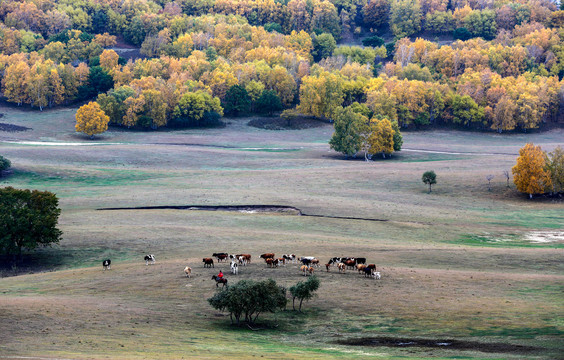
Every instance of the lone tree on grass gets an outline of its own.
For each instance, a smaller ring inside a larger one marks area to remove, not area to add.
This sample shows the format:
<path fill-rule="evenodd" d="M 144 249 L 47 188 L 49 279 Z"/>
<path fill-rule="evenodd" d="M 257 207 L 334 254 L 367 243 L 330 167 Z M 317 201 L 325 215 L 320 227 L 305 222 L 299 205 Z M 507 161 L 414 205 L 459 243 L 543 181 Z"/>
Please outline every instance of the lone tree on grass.
<path fill-rule="evenodd" d="M 289 290 L 292 296 L 292 302 L 293 310 L 295 310 L 295 300 L 298 299 L 299 301 L 299 307 L 298 311 L 301 312 L 302 304 L 305 299 L 307 301 L 314 297 L 314 292 L 319 288 L 320 284 L 320 280 L 316 276 L 312 276 L 306 282 L 300 281 L 295 285 L 289 288 Z"/>
<path fill-rule="evenodd" d="M 506 179 L 507 184 L 507 188 L 511 187 L 510 186 L 509 183 L 510 175 L 508 170 L 503 170 L 503 174 Z"/>
<path fill-rule="evenodd" d="M 242 317 L 247 324 L 254 324 L 260 314 L 266 312 L 274 312 L 285 307 L 287 302 L 286 295 L 286 289 L 277 285 L 275 281 L 271 279 L 258 282 L 251 280 L 242 280 L 227 289 L 219 291 L 212 297 L 207 300 L 211 306 L 221 311 L 229 311 L 232 324 L 235 318 L 236 325 L 240 325 Z"/>
<path fill-rule="evenodd" d="M 14 261 L 17 254 L 21 259 L 22 247 L 30 250 L 42 245 L 49 245 L 60 241 L 62 233 L 57 227 L 58 219 L 61 211 L 58 207 L 58 200 L 55 194 L 47 191 L 29 190 L 21 190 L 10 187 L 0 189 L 0 234 L 0 253 L 6 255 L 13 255 Z"/>
<path fill-rule="evenodd" d="M 436 181 L 437 176 L 434 171 L 426 171 L 422 176 L 422 180 L 424 183 L 429 185 L 429 193 L 431 193 L 432 189 L 432 185 L 437 183 L 437 179 Z"/>
<path fill-rule="evenodd" d="M 539 147 L 531 143 L 527 143 L 524 147 L 520 149 L 519 154 L 520 155 L 517 159 L 517 164 L 511 169 L 514 176 L 514 182 L 518 191 L 529 194 L 529 198 L 533 198 L 533 194 L 541 194 L 552 188 L 551 174 L 548 165 L 548 158 L 545 152 Z"/>
<path fill-rule="evenodd" d="M 93 139 L 94 135 L 105 132 L 108 128 L 109 118 L 96 102 L 89 102 L 89 103 L 79 108 L 76 114 L 76 124 L 75 128 L 77 132 L 82 132 L 90 136 L 90 139 Z"/>
<path fill-rule="evenodd" d="M 486 175 L 486 179 L 488 182 L 488 191 L 491 191 L 491 181 L 494 177 L 495 176 L 491 174 L 487 174 L 489 175 Z"/>

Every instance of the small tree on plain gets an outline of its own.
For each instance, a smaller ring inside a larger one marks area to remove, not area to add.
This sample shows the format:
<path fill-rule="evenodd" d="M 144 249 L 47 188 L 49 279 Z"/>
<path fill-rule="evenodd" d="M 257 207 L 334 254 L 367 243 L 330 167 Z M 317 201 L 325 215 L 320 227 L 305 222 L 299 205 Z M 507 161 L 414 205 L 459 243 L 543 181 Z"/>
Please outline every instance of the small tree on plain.
<path fill-rule="evenodd" d="M 42 245 L 49 245 L 53 243 L 58 243 L 61 238 L 62 232 L 56 227 L 61 210 L 58 206 L 58 200 L 55 194 L 47 191 L 29 190 L 21 190 L 10 187 L 0 189 L 0 235 L 0 254 L 13 255 L 14 261 L 17 254 L 21 257 L 22 249 L 25 248 L 30 250 Z"/>
<path fill-rule="evenodd" d="M 491 191 L 491 181 L 494 177 L 495 176 L 491 174 L 487 174 L 489 175 L 486 175 L 486 179 L 488 182 L 488 191 Z"/>
<path fill-rule="evenodd" d="M 431 193 L 432 189 L 432 185 L 437 183 L 437 176 L 434 171 L 426 171 L 422 176 L 422 180 L 424 183 L 429 185 L 429 193 Z"/>
<path fill-rule="evenodd" d="M 232 324 L 235 322 L 239 326 L 242 318 L 247 324 L 253 324 L 261 313 L 266 312 L 273 312 L 286 306 L 286 289 L 277 285 L 275 281 L 271 279 L 258 282 L 251 280 L 242 280 L 227 289 L 219 291 L 212 297 L 207 300 L 211 306 L 221 311 L 229 311 Z"/>
<path fill-rule="evenodd" d="M 295 300 L 298 299 L 299 301 L 299 307 L 298 311 L 301 312 L 302 304 L 305 299 L 307 301 L 314 297 L 314 292 L 319 288 L 320 284 L 320 280 L 316 276 L 312 276 L 306 282 L 300 281 L 296 285 L 292 286 L 289 290 L 292 296 L 292 302 L 293 310 L 295 310 Z"/>
<path fill-rule="evenodd" d="M 510 177 L 509 172 L 508 170 L 503 170 L 503 174 L 506 179 L 507 183 L 507 187 L 509 188 L 510 187 L 509 182 Z"/>

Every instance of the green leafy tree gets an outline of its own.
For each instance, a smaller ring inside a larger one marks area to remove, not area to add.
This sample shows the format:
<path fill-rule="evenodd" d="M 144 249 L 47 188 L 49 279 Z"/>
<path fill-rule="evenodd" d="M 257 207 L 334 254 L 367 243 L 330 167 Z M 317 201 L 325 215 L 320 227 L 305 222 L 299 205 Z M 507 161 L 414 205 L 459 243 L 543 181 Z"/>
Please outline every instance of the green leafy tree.
<path fill-rule="evenodd" d="M 30 250 L 34 249 L 40 245 L 49 245 L 60 241 L 62 233 L 57 227 L 58 219 L 61 211 L 58 207 L 58 200 L 55 194 L 47 191 L 29 190 L 21 190 L 10 187 L 0 189 L 0 230 L 0 253 L 7 255 L 20 256 L 23 248 Z"/>
<path fill-rule="evenodd" d="M 323 33 L 313 38 L 313 49 L 312 54 L 315 62 L 319 62 L 322 59 L 331 56 L 337 45 L 336 41 L 332 34 L 327 33 Z"/>
<path fill-rule="evenodd" d="M 240 325 L 241 320 L 249 324 L 254 324 L 260 314 L 266 312 L 274 312 L 285 307 L 287 302 L 286 295 L 286 289 L 277 285 L 275 281 L 271 279 L 258 282 L 253 280 L 242 280 L 226 289 L 218 292 L 212 297 L 208 299 L 209 304 L 214 308 L 221 311 L 228 311 L 230 314 L 231 322 Z"/>
<path fill-rule="evenodd" d="M 279 97 L 274 90 L 266 89 L 262 91 L 261 96 L 257 100 L 255 104 L 255 108 L 258 113 L 265 113 L 271 116 L 274 112 L 283 110 L 283 106 Z"/>
<path fill-rule="evenodd" d="M 246 89 L 239 85 L 235 85 L 230 87 L 227 91 L 222 103 L 225 113 L 226 114 L 234 116 L 237 116 L 242 113 L 248 113 L 250 109 L 251 103 L 251 99 Z"/>
<path fill-rule="evenodd" d="M 559 145 L 553 152 L 549 153 L 548 166 L 552 182 L 553 190 L 555 192 L 564 192 L 564 149 Z"/>
<path fill-rule="evenodd" d="M 112 77 L 109 73 L 104 70 L 99 66 L 94 66 L 90 68 L 88 80 L 85 85 L 78 88 L 77 100 L 86 100 L 94 97 L 101 93 L 104 93 L 114 87 L 114 82 Z"/>
<path fill-rule="evenodd" d="M 313 298 L 320 285 L 320 280 L 316 276 L 312 276 L 306 282 L 300 281 L 295 285 L 289 288 L 289 290 L 292 296 L 292 302 L 293 310 L 295 310 L 295 300 L 298 299 L 299 301 L 299 307 L 298 311 L 301 312 L 302 304 L 304 300 L 308 301 Z"/>
<path fill-rule="evenodd" d="M 2 171 L 4 171 L 10 168 L 11 167 L 11 163 L 10 160 L 2 156 L 0 156 L 0 178 L 2 175 Z"/>
<path fill-rule="evenodd" d="M 393 131 L 394 129 L 393 140 L 393 150 L 396 152 L 401 150 L 403 143 L 403 137 L 400 131 L 400 130 L 397 120 L 396 122 L 395 120 L 391 122 L 392 126 Z"/>
<path fill-rule="evenodd" d="M 210 120 L 217 119 L 217 116 L 223 116 L 223 111 L 219 97 L 215 97 L 204 91 L 198 91 L 185 93 L 180 99 L 173 112 L 173 126 L 202 126 L 210 123 Z"/>
<path fill-rule="evenodd" d="M 426 171 L 422 176 L 422 182 L 429 185 L 429 193 L 431 193 L 432 189 L 432 185 L 437 183 L 437 176 L 434 171 Z"/>
<path fill-rule="evenodd" d="M 390 27 L 396 39 L 400 39 L 404 37 L 408 37 L 421 31 L 422 19 L 421 7 L 418 0 L 397 0 L 392 2 L 391 6 Z"/>
<path fill-rule="evenodd" d="M 362 132 L 368 121 L 367 117 L 354 111 L 353 107 L 347 107 L 338 111 L 334 121 L 334 132 L 329 142 L 330 147 L 336 151 L 343 153 L 348 157 L 356 155 L 362 148 L 363 143 Z"/>
<path fill-rule="evenodd" d="M 480 124 L 484 119 L 485 113 L 484 108 L 480 107 L 470 96 L 466 95 L 462 96 L 455 94 L 452 99 L 451 103 L 451 107 L 453 118 L 453 123 L 460 124 L 465 126 L 469 126 L 472 124 Z"/>

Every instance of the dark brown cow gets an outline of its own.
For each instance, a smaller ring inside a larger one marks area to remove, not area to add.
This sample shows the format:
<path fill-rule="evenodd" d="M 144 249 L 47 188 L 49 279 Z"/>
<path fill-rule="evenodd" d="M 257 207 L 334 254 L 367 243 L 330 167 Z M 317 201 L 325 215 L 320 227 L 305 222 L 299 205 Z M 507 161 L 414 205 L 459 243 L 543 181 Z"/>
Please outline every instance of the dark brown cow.
<path fill-rule="evenodd" d="M 375 271 L 376 269 L 376 265 L 374 264 L 370 264 L 365 267 L 368 268 L 372 269 L 372 271 Z"/>
<path fill-rule="evenodd" d="M 213 253 L 212 256 L 217 258 L 218 262 L 220 262 L 225 260 L 230 256 L 226 253 Z"/>
<path fill-rule="evenodd" d="M 214 267 L 214 262 L 212 258 L 203 258 L 204 268 L 207 267 Z"/>
<path fill-rule="evenodd" d="M 274 258 L 275 256 L 275 254 L 273 253 L 266 253 L 261 255 L 260 254 L 260 258 L 266 259 L 269 258 Z"/>

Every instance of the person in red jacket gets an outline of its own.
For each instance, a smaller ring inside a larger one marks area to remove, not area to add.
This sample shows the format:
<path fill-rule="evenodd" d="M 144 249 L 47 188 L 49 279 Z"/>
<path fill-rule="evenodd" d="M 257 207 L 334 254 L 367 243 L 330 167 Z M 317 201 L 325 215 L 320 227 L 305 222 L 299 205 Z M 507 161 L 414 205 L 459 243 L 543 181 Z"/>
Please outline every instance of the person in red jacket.
<path fill-rule="evenodd" d="M 224 275 L 221 270 L 220 271 L 217 277 L 220 279 L 222 279 Z"/>

